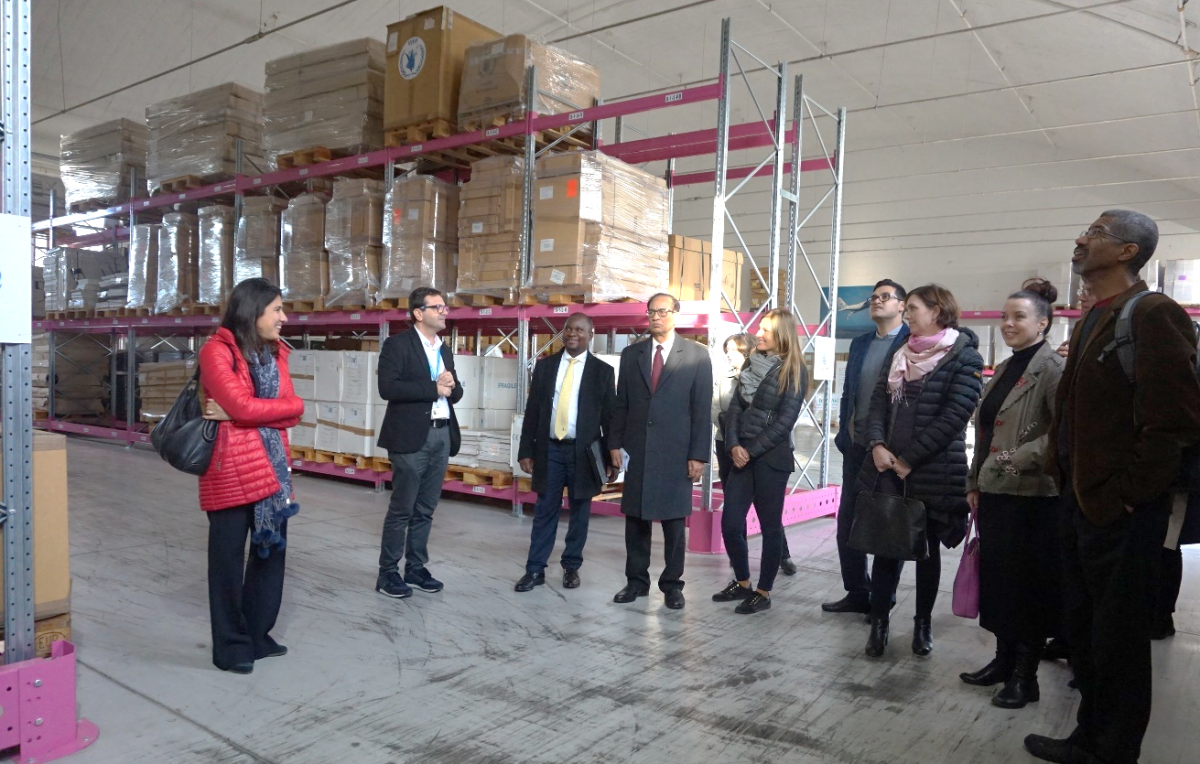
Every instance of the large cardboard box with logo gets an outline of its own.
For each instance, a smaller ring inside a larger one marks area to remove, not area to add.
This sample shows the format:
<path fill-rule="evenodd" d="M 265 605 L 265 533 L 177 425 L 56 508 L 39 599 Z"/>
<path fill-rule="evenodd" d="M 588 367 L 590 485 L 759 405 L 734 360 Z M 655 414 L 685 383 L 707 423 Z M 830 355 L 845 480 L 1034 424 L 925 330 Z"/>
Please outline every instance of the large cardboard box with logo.
<path fill-rule="evenodd" d="M 384 128 L 391 129 L 441 120 L 450 125 L 456 124 L 460 85 L 467 48 L 476 43 L 501 38 L 500 34 L 444 6 L 440 6 L 411 16 L 389 26 L 386 44 L 387 60 L 385 79 Z"/>

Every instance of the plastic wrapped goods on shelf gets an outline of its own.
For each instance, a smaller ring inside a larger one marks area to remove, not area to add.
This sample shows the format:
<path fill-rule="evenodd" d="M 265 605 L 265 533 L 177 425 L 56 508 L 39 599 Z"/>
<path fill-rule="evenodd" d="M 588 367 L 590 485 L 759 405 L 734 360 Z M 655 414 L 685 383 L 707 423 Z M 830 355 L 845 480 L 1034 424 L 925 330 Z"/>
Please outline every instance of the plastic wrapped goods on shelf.
<path fill-rule="evenodd" d="M 229 176 L 236 172 L 236 144 L 241 139 L 247 164 L 244 171 L 253 173 L 253 167 L 264 167 L 261 148 L 262 116 L 262 93 L 242 85 L 227 83 L 146 107 L 149 136 L 147 160 L 148 188 L 153 192 L 168 181 L 191 176 L 205 180 Z"/>
<path fill-rule="evenodd" d="M 521 216 L 524 191 L 523 157 L 496 156 L 473 163 L 471 180 L 460 189 L 459 198 L 458 234 L 459 238 L 457 293 L 478 294 L 506 300 L 515 299 L 520 280 L 519 267 L 522 244 L 521 231 Z"/>
<path fill-rule="evenodd" d="M 539 296 L 560 293 L 579 296 L 589 301 L 605 301 L 625 298 L 644 299 L 668 287 L 668 192 L 664 180 L 596 151 L 545 156 L 538 161 L 533 203 L 534 218 L 532 291 Z"/>
<path fill-rule="evenodd" d="M 280 284 L 284 300 L 313 302 L 321 300 L 327 291 L 328 279 L 328 261 L 325 249 L 325 219 L 328 196 L 320 193 L 305 193 L 290 200 L 281 218 Z"/>
<path fill-rule="evenodd" d="M 286 206 L 282 200 L 269 196 L 247 197 L 243 199 L 242 215 L 237 223 L 234 245 L 233 276 L 232 281 L 234 285 L 249 278 L 265 278 L 274 284 L 279 285 L 279 254 L 281 230 L 281 214 Z"/>
<path fill-rule="evenodd" d="M 126 267 L 125 258 L 115 247 L 97 251 L 62 247 L 50 250 L 43 260 L 43 276 L 46 293 L 46 310 L 55 312 L 65 310 L 94 308 L 100 286 L 100 280 L 107 276 L 123 272 Z"/>
<path fill-rule="evenodd" d="M 129 286 L 126 307 L 130 309 L 153 308 L 157 297 L 159 224 L 138 224 L 131 227 L 128 251 Z"/>
<path fill-rule="evenodd" d="M 499 33 L 445 7 L 441 6 L 412 16 L 388 26 L 384 124 L 385 128 L 398 128 L 424 124 L 452 127 L 456 119 L 465 53 L 468 47 L 474 43 L 500 39 Z"/>
<path fill-rule="evenodd" d="M 537 86 L 536 110 L 537 114 L 556 114 L 591 107 L 600 95 L 600 75 L 597 69 L 577 59 L 567 51 L 539 43 L 525 35 L 515 34 L 501 40 L 478 43 L 467 49 L 458 104 L 458 123 L 464 129 L 477 129 L 497 123 L 523 119 L 527 108 L 526 73 L 529 66 L 536 66 Z"/>
<path fill-rule="evenodd" d="M 66 202 L 69 206 L 88 201 L 118 201 L 137 195 L 132 186 L 132 171 L 144 177 L 147 151 L 148 132 L 145 125 L 124 118 L 98 125 L 60 137 L 60 175 L 65 191 Z"/>
<path fill-rule="evenodd" d="M 163 223 L 159 230 L 157 294 L 155 312 L 162 315 L 192 305 L 198 300 L 198 220 L 195 214 L 176 211 L 164 215 Z"/>
<path fill-rule="evenodd" d="M 430 176 L 411 176 L 396 179 L 386 198 L 383 235 L 384 259 L 380 299 L 403 300 L 418 286 L 432 286 L 447 295 L 455 290 L 457 273 L 459 192 L 457 186 Z"/>
<path fill-rule="evenodd" d="M 325 233 L 325 245 L 329 260 L 329 288 L 325 298 L 326 307 L 374 307 L 379 288 L 384 198 L 382 181 L 363 179 L 339 179 L 334 182 L 332 198 L 326 208 Z"/>
<path fill-rule="evenodd" d="M 225 302 L 232 288 L 233 260 L 234 210 L 230 207 L 219 204 L 198 209 L 198 302 L 209 305 L 219 305 Z"/>
<path fill-rule="evenodd" d="M 384 46 L 381 41 L 364 38 L 274 60 L 267 63 L 263 114 L 264 122 L 263 145 L 274 167 L 279 154 L 317 147 L 322 147 L 348 154 L 364 153 L 383 146 Z"/>

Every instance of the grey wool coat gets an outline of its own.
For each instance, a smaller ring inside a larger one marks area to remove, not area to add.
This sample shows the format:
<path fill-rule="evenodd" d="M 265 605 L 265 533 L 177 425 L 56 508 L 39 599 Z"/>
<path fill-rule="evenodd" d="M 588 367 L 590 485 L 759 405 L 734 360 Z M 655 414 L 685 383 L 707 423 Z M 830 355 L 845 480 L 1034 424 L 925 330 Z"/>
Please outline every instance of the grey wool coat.
<path fill-rule="evenodd" d="M 711 407 L 713 394 L 712 362 L 706 348 L 694 342 L 676 336 L 654 394 L 650 393 L 653 341 L 647 340 L 630 345 L 622 353 L 617 389 L 617 404 L 607 445 L 612 449 L 622 448 L 630 455 L 621 505 L 623 514 L 647 520 L 667 520 L 688 517 L 692 511 L 692 485 L 687 469 L 687 460 L 709 462 L 712 445 Z"/>

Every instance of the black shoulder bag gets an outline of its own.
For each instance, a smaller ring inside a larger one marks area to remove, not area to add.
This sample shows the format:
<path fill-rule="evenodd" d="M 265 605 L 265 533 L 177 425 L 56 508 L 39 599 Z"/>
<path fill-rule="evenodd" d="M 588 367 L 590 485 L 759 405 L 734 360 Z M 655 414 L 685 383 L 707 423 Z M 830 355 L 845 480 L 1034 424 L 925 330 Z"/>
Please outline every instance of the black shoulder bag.
<path fill-rule="evenodd" d="M 904 495 L 900 496 L 872 491 L 863 491 L 858 495 L 855 506 L 855 515 L 848 541 L 850 547 L 865 553 L 896 560 L 915 561 L 926 560 L 929 555 L 926 531 L 926 506 L 919 500 L 907 498 L 907 484 L 905 480 Z"/>
<path fill-rule="evenodd" d="M 203 418 L 199 397 L 199 386 L 200 369 L 195 374 L 182 390 L 166 416 L 151 432 L 151 442 L 157 453 L 173 467 L 188 474 L 202 476 L 208 471 L 220 422 Z"/>

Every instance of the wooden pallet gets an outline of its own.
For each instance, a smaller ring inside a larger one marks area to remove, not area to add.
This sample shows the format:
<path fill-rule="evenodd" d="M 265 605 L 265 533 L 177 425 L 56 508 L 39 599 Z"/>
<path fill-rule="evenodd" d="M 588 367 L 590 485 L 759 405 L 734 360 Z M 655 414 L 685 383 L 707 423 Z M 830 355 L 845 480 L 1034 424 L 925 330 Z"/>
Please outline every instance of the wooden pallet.
<path fill-rule="evenodd" d="M 456 132 L 454 124 L 446 120 L 438 119 L 403 127 L 387 129 L 384 135 L 385 147 L 391 147 L 408 144 L 421 143 L 438 138 L 448 137 Z"/>
<path fill-rule="evenodd" d="M 64 320 L 67 318 L 66 311 L 47 311 L 45 315 L 47 319 L 52 320 Z"/>
<path fill-rule="evenodd" d="M 219 316 L 224 314 L 224 305 L 196 304 L 184 306 L 183 311 L 185 315 L 198 315 Z"/>
<path fill-rule="evenodd" d="M 171 193 L 179 193 L 194 189 L 200 188 L 208 184 L 202 177 L 191 175 L 188 175 L 166 180 L 161 182 L 154 191 L 152 195 L 157 195 Z"/>
<path fill-rule="evenodd" d="M 545 290 L 535 288 L 522 291 L 522 304 L 529 305 L 533 304 L 558 305 L 609 304 L 637 303 L 643 301 L 630 297 L 625 297 L 606 299 L 600 299 L 596 293 L 590 292 L 578 293 L 552 292 L 547 294 Z"/>
<path fill-rule="evenodd" d="M 46 617 L 35 621 L 35 639 L 34 646 L 36 658 L 50 658 L 53 642 L 71 639 L 71 613 L 66 613 L 59 615 Z M 0 624 L 0 638 L 3 638 L 3 626 Z"/>
<path fill-rule="evenodd" d="M 281 154 L 276 157 L 277 167 L 282 170 L 302 166 L 306 166 L 323 162 L 327 162 L 333 160 L 333 151 L 328 148 L 318 146 Z"/>
<path fill-rule="evenodd" d="M 371 306 L 367 306 L 362 304 L 342 304 L 329 305 L 325 305 L 321 310 L 328 311 L 336 311 L 349 312 L 373 310 L 377 308 Z"/>
<path fill-rule="evenodd" d="M 518 299 L 513 297 L 499 297 L 487 294 L 465 294 L 457 293 L 448 304 L 452 307 L 474 307 L 479 308 L 497 306 L 512 306 L 518 304 Z"/>
<path fill-rule="evenodd" d="M 88 212 L 107 208 L 121 204 L 126 200 L 121 199 L 99 198 L 91 198 L 71 203 L 68 207 L 68 213 L 72 214 Z"/>
<path fill-rule="evenodd" d="M 142 306 L 134 309 L 133 315 L 137 317 L 147 317 L 155 314 L 154 308 L 151 306 Z"/>
<path fill-rule="evenodd" d="M 534 133 L 540 149 L 552 143 L 560 138 L 564 139 L 555 146 L 555 150 L 564 151 L 575 148 L 592 149 L 592 134 L 590 129 L 586 127 L 581 128 L 572 133 L 572 126 L 545 129 Z M 513 121 L 520 121 L 504 115 L 497 115 L 492 117 L 478 120 L 465 120 L 461 126 L 461 132 L 470 132 L 504 126 Z M 518 135 L 501 140 L 508 141 L 515 139 L 523 149 L 523 136 Z"/>
<path fill-rule="evenodd" d="M 98 310 L 95 314 L 99 317 L 111 318 L 120 317 L 131 317 L 136 315 L 136 310 L 127 308 L 116 308 L 114 309 L 108 309 Z"/>
<path fill-rule="evenodd" d="M 283 307 L 286 312 L 290 313 L 313 312 L 325 311 L 323 298 L 317 298 L 316 300 L 306 301 L 297 300 L 291 301 L 283 300 Z"/>
<path fill-rule="evenodd" d="M 452 480 L 459 481 L 467 485 L 480 485 L 501 488 L 512 486 L 513 482 L 513 473 L 503 471 L 478 468 L 470 468 L 451 465 L 446 471 L 444 479 L 448 481 Z"/>
<path fill-rule="evenodd" d="M 377 301 L 376 308 L 380 310 L 387 310 L 408 309 L 410 300 L 406 297 L 391 299 L 382 299 Z"/>
<path fill-rule="evenodd" d="M 306 447 L 290 446 L 290 459 L 299 459 L 307 461 L 315 461 L 315 449 Z"/>
<path fill-rule="evenodd" d="M 63 317 L 69 320 L 92 318 L 96 317 L 96 312 L 92 309 L 70 309 L 62 312 Z"/>

